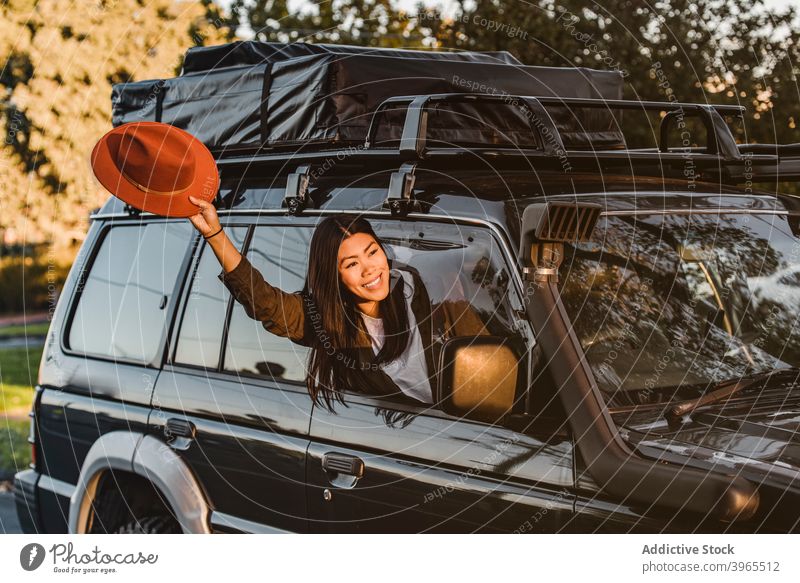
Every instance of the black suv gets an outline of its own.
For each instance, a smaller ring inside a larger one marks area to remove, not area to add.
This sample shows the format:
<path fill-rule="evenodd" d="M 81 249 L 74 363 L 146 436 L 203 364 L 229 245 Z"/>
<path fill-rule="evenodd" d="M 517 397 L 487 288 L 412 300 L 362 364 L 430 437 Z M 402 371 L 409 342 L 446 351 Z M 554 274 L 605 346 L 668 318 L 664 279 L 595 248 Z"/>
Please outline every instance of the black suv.
<path fill-rule="evenodd" d="M 391 97 L 372 113 L 370 132 L 362 145 L 219 154 L 221 186 L 216 205 L 227 234 L 269 282 L 291 292 L 303 287 L 312 230 L 322 217 L 344 212 L 363 213 L 387 247 L 391 261 L 417 272 L 430 298 L 432 342 L 441 347 L 434 406 L 354 392 L 332 411 L 313 406 L 305 386 L 307 348 L 269 333 L 247 315 L 218 278 L 219 262 L 188 221 L 139 213 L 112 196 L 93 219 L 54 314 L 39 373 L 30 434 L 34 463 L 15 477 L 16 500 L 25 532 L 797 532 L 800 333 L 800 208 L 793 197 L 754 191 L 750 184 L 796 173 L 795 147 L 738 145 L 724 120 L 740 108 L 558 97 L 518 97 L 532 117 L 529 144 L 446 143 L 428 139 L 437 111 L 466 101 L 510 108 L 508 96 L 450 93 Z M 664 112 L 658 148 L 580 148 L 567 145 L 555 109 Z M 469 338 L 448 337 L 435 317 L 438 305 L 467 300 L 490 334 Z M 689 117 L 699 120 L 707 136 L 700 146 L 670 148 L 667 137 Z M 388 108 L 403 116 L 397 141 L 376 143 L 374 134 Z"/>

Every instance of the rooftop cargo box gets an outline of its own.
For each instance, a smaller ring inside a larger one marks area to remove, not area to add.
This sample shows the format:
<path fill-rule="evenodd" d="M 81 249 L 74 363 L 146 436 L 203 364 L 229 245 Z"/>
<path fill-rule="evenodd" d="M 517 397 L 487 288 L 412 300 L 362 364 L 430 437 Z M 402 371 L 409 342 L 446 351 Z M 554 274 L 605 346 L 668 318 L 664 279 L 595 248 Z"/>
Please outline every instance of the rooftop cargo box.
<path fill-rule="evenodd" d="M 622 74 L 583 68 L 557 68 L 520 65 L 504 53 L 426 53 L 422 51 L 383 50 L 317 45 L 249 42 L 189 50 L 185 60 L 184 74 L 178 77 L 117 84 L 112 88 L 112 125 L 136 121 L 161 121 L 191 132 L 217 155 L 271 148 L 333 147 L 364 144 L 372 113 L 386 99 L 393 96 L 440 93 L 478 93 L 618 99 L 622 97 Z M 487 144 L 535 147 L 537 136 L 531 128 L 530 116 L 515 105 L 458 103 L 433 110 L 428 126 L 429 142 L 467 147 Z M 560 107 L 550 110 L 567 148 L 619 148 L 625 144 L 609 113 L 598 110 L 569 110 Z M 384 116 L 376 145 L 390 145 L 400 137 L 404 117 L 400 111 Z"/>
<path fill-rule="evenodd" d="M 268 61 L 273 62 L 303 56 L 320 54 L 363 55 L 403 58 L 412 58 L 472 62 L 511 64 L 522 65 L 509 51 L 483 52 L 472 52 L 468 51 L 454 52 L 380 48 L 342 45 L 245 41 L 238 41 L 222 45 L 194 47 L 188 49 L 184 59 L 182 75 L 233 66 L 256 65 Z"/>

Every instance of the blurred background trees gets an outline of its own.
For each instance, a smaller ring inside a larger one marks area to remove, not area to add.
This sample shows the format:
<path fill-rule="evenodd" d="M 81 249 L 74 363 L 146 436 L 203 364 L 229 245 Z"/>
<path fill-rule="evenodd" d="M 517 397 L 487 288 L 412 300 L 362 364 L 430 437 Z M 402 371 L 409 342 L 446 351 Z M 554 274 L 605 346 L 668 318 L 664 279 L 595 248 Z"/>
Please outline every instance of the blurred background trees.
<path fill-rule="evenodd" d="M 218 44 L 244 38 L 290 42 L 318 42 L 447 50 L 508 50 L 526 64 L 620 69 L 625 74 L 625 98 L 743 104 L 748 108 L 746 128 L 739 131 L 740 141 L 797 143 L 798 97 L 797 79 L 799 43 L 797 3 L 759 0 L 613 0 L 600 3 L 589 0 L 432 0 L 415 5 L 409 0 L 140 0 L 0 0 L 0 122 L 4 136 L 0 159 L 0 263 L 26 246 L 47 243 L 48 262 L 69 263 L 85 234 L 89 210 L 100 206 L 108 195 L 95 181 L 89 167 L 89 155 L 96 140 L 110 128 L 111 85 L 118 82 L 179 75 L 184 52 L 191 46 Z"/>
<path fill-rule="evenodd" d="M 432 48 L 456 50 L 508 50 L 526 64 L 548 66 L 582 66 L 623 71 L 626 76 L 625 99 L 685 101 L 740 104 L 748 108 L 747 132 L 739 135 L 743 141 L 772 142 L 799 142 L 796 129 L 799 99 L 797 78 L 800 38 L 797 1 L 731 0 L 616 0 L 600 2 L 589 0 L 460 0 L 442 5 L 432 1 L 411 6 L 388 0 L 338 0 L 306 5 L 306 11 L 291 10 L 288 0 L 232 0 L 230 7 L 236 25 L 247 27 L 256 39 L 356 44 L 366 46 Z"/>
<path fill-rule="evenodd" d="M 49 284 L 59 287 L 88 227 L 88 212 L 105 202 L 109 194 L 96 183 L 89 166 L 90 152 L 97 139 L 111 128 L 111 85 L 118 82 L 177 75 L 182 54 L 193 44 L 225 42 L 228 29 L 223 22 L 215 26 L 214 4 L 200 2 L 178 3 L 168 0 L 0 0 L 0 125 L 4 133 L 0 148 L 0 297 L 0 313 L 48 309 L 42 302 Z"/>

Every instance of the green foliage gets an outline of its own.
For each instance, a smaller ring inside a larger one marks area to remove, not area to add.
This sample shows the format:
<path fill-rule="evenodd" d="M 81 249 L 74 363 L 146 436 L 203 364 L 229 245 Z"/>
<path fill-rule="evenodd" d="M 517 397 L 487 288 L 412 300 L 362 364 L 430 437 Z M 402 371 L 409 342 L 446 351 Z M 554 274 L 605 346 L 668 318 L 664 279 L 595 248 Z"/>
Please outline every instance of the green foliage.
<path fill-rule="evenodd" d="M 49 329 L 49 322 L 41 322 L 32 324 L 7 326 L 0 328 L 0 338 L 20 337 L 41 336 L 46 335 Z"/>
<path fill-rule="evenodd" d="M 0 313 L 19 313 L 39 311 L 45 311 L 53 307 L 62 288 L 70 266 L 52 261 L 48 261 L 43 253 L 37 253 L 33 255 L 11 256 L 0 258 Z"/>
<path fill-rule="evenodd" d="M 407 14 L 397 8 L 394 0 L 338 0 L 315 2 L 308 12 L 289 11 L 289 0 L 235 0 L 232 5 L 232 12 L 238 15 L 239 22 L 249 24 L 258 40 L 267 41 L 292 42 L 296 41 L 382 47 L 426 48 L 435 46 L 435 33 L 442 27 L 441 18 L 435 10 L 420 6 L 419 11 L 425 15 L 421 18 Z"/>
<path fill-rule="evenodd" d="M 796 120 L 796 79 L 792 63 L 800 56 L 800 34 L 796 25 L 798 15 L 796 7 L 776 8 L 767 6 L 764 0 L 664 0 L 650 4 L 639 0 L 618 0 L 600 3 L 585 0 L 537 1 L 476 0 L 466 6 L 462 0 L 457 17 L 439 32 L 438 39 L 442 46 L 475 50 L 509 50 L 527 64 L 553 66 L 585 66 L 603 69 L 620 69 L 626 76 L 626 98 L 738 104 L 748 107 L 746 128 L 738 128 L 738 137 L 742 142 L 786 143 L 799 141 Z"/>
<path fill-rule="evenodd" d="M 31 454 L 30 445 L 27 441 L 29 429 L 29 421 L 25 420 L 10 419 L 0 416 L 0 474 L 12 474 L 27 468 L 31 462 Z"/>
<path fill-rule="evenodd" d="M 89 210 L 100 207 L 110 196 L 92 175 L 89 160 L 94 143 L 111 128 L 111 85 L 125 81 L 170 77 L 187 48 L 195 44 L 217 44 L 232 39 L 223 21 L 217 19 L 218 7 L 209 0 L 87 0 L 79 9 L 73 0 L 7 0 L 0 2 L 0 130 L 4 135 L 0 148 L 0 241 L 49 242 L 64 251 L 85 237 Z"/>
<path fill-rule="evenodd" d="M 26 416 L 32 405 L 39 364 L 42 356 L 43 347 L 29 348 L 0 349 L 0 474 L 10 474 L 25 468 L 31 461 L 30 446 L 27 442 L 29 422 Z M 13 414 L 12 418 L 6 417 L 8 413 Z"/>
<path fill-rule="evenodd" d="M 33 397 L 33 387 L 36 383 L 39 365 L 42 356 L 43 346 L 32 348 L 20 348 L 0 349 L 0 413 L 11 411 L 17 411 L 30 408 Z"/>

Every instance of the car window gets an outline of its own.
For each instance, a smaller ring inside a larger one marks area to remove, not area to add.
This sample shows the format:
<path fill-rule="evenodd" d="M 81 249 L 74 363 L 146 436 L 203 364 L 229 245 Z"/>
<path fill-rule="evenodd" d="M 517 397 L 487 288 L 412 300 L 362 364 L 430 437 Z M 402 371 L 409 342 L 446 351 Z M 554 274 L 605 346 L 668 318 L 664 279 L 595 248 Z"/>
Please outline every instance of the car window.
<path fill-rule="evenodd" d="M 409 267 L 418 274 L 430 299 L 432 331 L 440 341 L 462 331 L 488 332 L 493 335 L 506 337 L 516 335 L 519 320 L 515 313 L 522 305 L 513 289 L 509 271 L 500 249 L 486 229 L 439 223 L 405 223 L 373 221 L 376 233 L 385 243 L 389 257 L 397 268 Z M 451 317 L 453 326 L 445 327 Z M 447 318 L 441 318 L 443 310 L 447 312 Z"/>
<path fill-rule="evenodd" d="M 797 289 L 776 283 L 781 274 L 798 271 L 798 243 L 783 215 L 724 214 L 608 216 L 600 219 L 591 241 L 567 246 L 560 270 L 561 294 L 575 332 L 609 406 L 620 407 L 640 404 L 667 403 L 676 398 L 695 398 L 720 382 L 800 364 L 800 330 L 797 317 L 800 299 Z"/>
<path fill-rule="evenodd" d="M 430 329 L 432 337 L 432 352 L 435 359 L 446 342 L 454 338 L 488 335 L 519 340 L 526 326 L 519 321 L 518 312 L 523 307 L 513 284 L 507 264 L 500 247 L 487 229 L 443 223 L 420 223 L 372 220 L 375 231 L 384 244 L 393 269 L 409 271 L 428 297 L 428 303 L 417 320 L 420 330 Z M 436 372 L 429 369 L 429 381 Z"/>
<path fill-rule="evenodd" d="M 268 332 L 259 321 L 249 318 L 241 305 L 236 301 L 232 312 L 224 361 L 224 370 L 242 374 L 263 376 L 277 380 L 301 382 L 305 381 L 308 349 L 287 339 Z M 301 291 L 306 273 L 311 232 L 310 228 L 272 226 L 257 226 L 245 256 L 262 274 L 267 282 L 287 292 Z"/>
<path fill-rule="evenodd" d="M 68 343 L 71 350 L 101 357 L 127 359 L 145 364 L 154 363 L 165 328 L 168 300 L 173 292 L 181 263 L 191 237 L 191 224 L 185 222 L 161 222 L 144 225 L 117 226 L 107 232 L 84 280 L 68 333 Z"/>
<path fill-rule="evenodd" d="M 204 242 L 200 252 L 200 259 L 193 276 L 180 329 L 174 362 L 213 369 L 218 369 L 222 337 L 223 325 L 225 320 L 230 294 L 217 276 L 221 269 L 219 262 L 210 246 Z M 225 232 L 237 248 L 241 248 L 248 230 L 246 226 L 226 228 Z"/>

